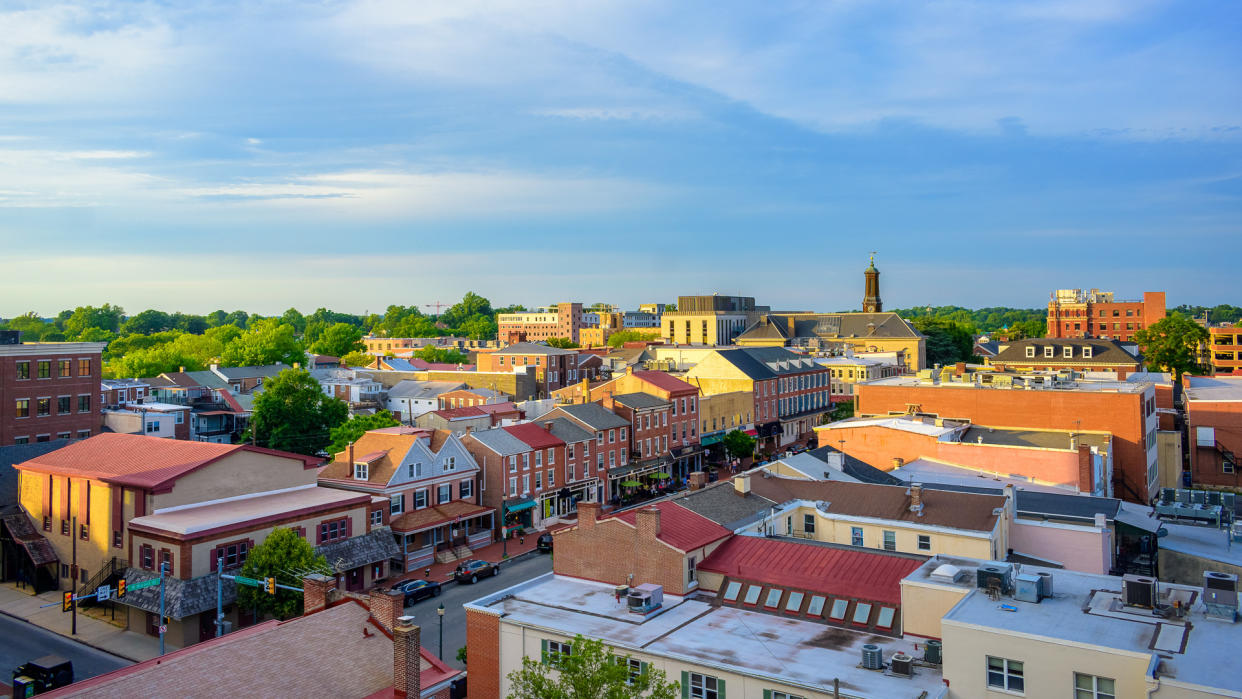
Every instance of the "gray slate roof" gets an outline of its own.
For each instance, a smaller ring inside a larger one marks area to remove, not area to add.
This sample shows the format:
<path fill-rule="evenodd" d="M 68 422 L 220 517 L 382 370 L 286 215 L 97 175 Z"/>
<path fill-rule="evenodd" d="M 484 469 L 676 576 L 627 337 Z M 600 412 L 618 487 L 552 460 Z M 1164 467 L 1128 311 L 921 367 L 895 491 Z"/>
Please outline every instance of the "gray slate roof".
<path fill-rule="evenodd" d="M 567 444 L 595 440 L 595 435 L 583 429 L 569 419 L 562 417 L 557 417 L 551 421 L 552 423 L 551 432 L 553 435 Z"/>
<path fill-rule="evenodd" d="M 388 390 L 388 396 L 391 400 L 395 398 L 404 399 L 429 399 L 466 386 L 463 382 L 402 380 Z"/>
<path fill-rule="evenodd" d="M 845 454 L 843 470 L 848 475 L 862 482 L 887 485 L 904 485 L 903 481 L 850 455 Z M 825 463 L 825 467 L 829 468 L 826 454 L 839 452 L 839 450 L 830 446 L 823 446 L 805 452 Z"/>
<path fill-rule="evenodd" d="M 165 614 L 175 619 L 182 619 L 215 608 L 217 599 L 217 573 L 186 580 L 168 576 L 164 581 Z M 124 598 L 117 601 L 123 604 L 157 614 L 160 609 L 160 587 L 158 585 L 138 590 L 128 590 Z M 123 573 L 128 585 L 158 578 L 156 573 L 131 567 Z M 236 583 L 226 578 L 222 582 L 223 603 L 227 605 L 236 601 Z"/>
<path fill-rule="evenodd" d="M 991 360 L 995 363 L 1023 363 L 1055 364 L 1059 363 L 1112 365 L 1121 364 L 1140 364 L 1140 358 L 1126 349 L 1121 341 L 1115 340 L 1067 338 L 1033 338 L 1003 343 L 999 345 L 999 351 Z M 1089 359 L 1083 356 L 1083 350 L 1086 346 L 1092 348 L 1092 355 Z M 1044 357 L 1045 347 L 1053 347 L 1053 357 Z M 1035 347 L 1035 356 L 1028 358 L 1025 351 L 1029 347 Z M 1063 350 L 1067 347 L 1071 349 L 1072 357 L 1064 357 Z"/>
<path fill-rule="evenodd" d="M 824 369 L 812 359 L 782 347 L 741 347 L 718 350 L 718 354 L 753 380 L 764 380 L 816 370 Z"/>
<path fill-rule="evenodd" d="M 776 503 L 752 492 L 744 496 L 738 495 L 732 481 L 720 481 L 696 491 L 688 491 L 672 497 L 670 500 L 732 531 L 761 519 Z"/>
<path fill-rule="evenodd" d="M 379 527 L 368 533 L 316 547 L 316 551 L 324 556 L 330 566 L 339 573 L 362 566 L 395 558 L 403 558 L 390 527 Z"/>
<path fill-rule="evenodd" d="M 473 439 L 494 452 L 502 456 L 514 455 L 530 451 L 531 447 L 500 427 L 496 427 L 491 429 L 472 432 L 468 437 Z"/>
<path fill-rule="evenodd" d="M 280 364 L 239 367 L 216 367 L 218 371 L 230 380 L 253 378 L 269 378 L 274 377 L 283 371 L 292 368 L 290 365 Z"/>
<path fill-rule="evenodd" d="M 582 404 L 570 404 L 557 406 L 553 412 L 557 410 L 561 411 L 594 430 L 600 430 L 624 427 L 628 427 L 630 423 L 626 420 L 607 409 L 597 403 L 586 403 Z"/>
<path fill-rule="evenodd" d="M 23 445 L 13 445 L 0 447 L 0 508 L 18 503 L 18 471 L 13 468 L 14 464 L 23 462 L 51 452 L 73 443 L 78 440 L 63 440 L 59 439 L 46 442 L 36 442 Z"/>
<path fill-rule="evenodd" d="M 1121 504 L 1120 500 L 1112 498 L 1018 490 L 1015 504 L 1017 513 L 1077 519 L 1092 521 L 1096 513 L 1103 513 L 1111 522 L 1116 516 Z"/>
<path fill-rule="evenodd" d="M 184 372 L 185 375 L 203 387 L 215 389 L 227 389 L 231 388 L 230 384 L 224 379 L 210 370 Z"/>
<path fill-rule="evenodd" d="M 654 395 L 642 392 L 629 393 L 613 396 L 613 400 L 627 407 L 634 409 L 642 409 L 664 407 L 671 405 L 670 402 Z"/>
<path fill-rule="evenodd" d="M 875 337 L 882 338 L 916 338 L 922 336 L 913 326 L 895 313 L 881 312 L 877 313 L 802 314 L 768 314 L 751 325 L 739 336 L 738 340 L 763 339 L 820 338 L 826 339 Z M 792 335 L 789 328 L 791 317 L 793 321 Z"/>

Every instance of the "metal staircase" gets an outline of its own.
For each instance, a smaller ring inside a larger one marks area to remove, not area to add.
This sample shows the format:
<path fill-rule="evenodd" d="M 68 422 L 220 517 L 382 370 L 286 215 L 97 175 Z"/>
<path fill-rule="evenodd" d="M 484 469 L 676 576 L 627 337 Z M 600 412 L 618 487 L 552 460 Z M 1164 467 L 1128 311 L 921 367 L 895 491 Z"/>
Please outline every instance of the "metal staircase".
<path fill-rule="evenodd" d="M 87 595 L 97 590 L 99 586 L 109 582 L 111 578 L 119 578 L 121 574 L 126 568 L 125 562 L 116 557 L 112 557 L 98 572 L 84 583 L 79 589 L 78 595 Z"/>

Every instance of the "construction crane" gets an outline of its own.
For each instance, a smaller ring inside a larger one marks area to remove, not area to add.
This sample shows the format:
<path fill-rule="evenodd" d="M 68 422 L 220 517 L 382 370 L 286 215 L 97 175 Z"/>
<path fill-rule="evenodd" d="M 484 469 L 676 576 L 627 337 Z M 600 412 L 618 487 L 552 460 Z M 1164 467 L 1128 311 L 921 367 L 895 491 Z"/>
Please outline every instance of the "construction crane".
<path fill-rule="evenodd" d="M 428 304 L 422 304 L 428 308 L 435 308 L 435 315 L 440 315 L 440 308 L 448 306 L 452 304 L 448 304 L 440 302 L 435 302 Z"/>

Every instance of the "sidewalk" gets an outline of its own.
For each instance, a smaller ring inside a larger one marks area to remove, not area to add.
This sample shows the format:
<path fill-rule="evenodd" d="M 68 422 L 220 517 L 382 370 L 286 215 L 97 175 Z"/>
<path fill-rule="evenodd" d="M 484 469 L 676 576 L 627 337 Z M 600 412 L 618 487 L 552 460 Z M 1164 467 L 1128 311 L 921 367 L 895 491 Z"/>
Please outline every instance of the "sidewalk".
<path fill-rule="evenodd" d="M 529 532 L 523 537 L 513 536 L 507 543 L 498 541 L 473 551 L 471 557 L 446 563 L 435 563 L 428 568 L 410 572 L 382 585 L 388 586 L 402 580 L 425 577 L 442 583 L 452 582 L 452 576 L 457 566 L 464 560 L 476 559 L 494 562 L 502 562 L 531 554 L 536 548 L 538 537 L 545 531 L 550 532 L 576 525 L 576 519 L 568 522 L 561 522 L 548 526 L 545 530 Z M 501 558 L 506 551 L 508 558 Z"/>
<path fill-rule="evenodd" d="M 60 611 L 61 592 L 51 591 L 35 596 L 17 588 L 14 583 L 0 584 L 0 613 L 34 624 L 76 641 L 134 662 L 147 660 L 159 656 L 159 639 L 142 633 L 125 630 L 107 621 L 94 618 L 82 613 L 77 614 L 77 635 L 71 635 L 71 614 Z M 39 608 L 45 604 L 56 604 L 50 608 Z"/>

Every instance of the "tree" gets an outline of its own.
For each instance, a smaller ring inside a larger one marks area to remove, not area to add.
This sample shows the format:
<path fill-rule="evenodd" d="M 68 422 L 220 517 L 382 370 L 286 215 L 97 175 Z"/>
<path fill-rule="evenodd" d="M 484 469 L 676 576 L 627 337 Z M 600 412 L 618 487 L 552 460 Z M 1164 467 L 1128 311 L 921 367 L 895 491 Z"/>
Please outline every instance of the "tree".
<path fill-rule="evenodd" d="M 1200 348 L 1209 340 L 1209 333 L 1204 327 L 1179 313 L 1175 312 L 1148 327 L 1134 333 L 1134 341 L 1140 346 L 1145 360 L 1148 364 L 1174 373 L 1175 383 L 1179 383 L 1183 374 L 1197 374 L 1203 372 L 1203 367 L 1199 364 Z"/>
<path fill-rule="evenodd" d="M 292 326 L 296 333 L 300 334 L 304 332 L 307 322 L 303 314 L 296 309 L 291 307 L 284 312 L 280 319 L 282 323 Z"/>
<path fill-rule="evenodd" d="M 431 345 L 427 345 L 413 354 L 415 356 L 428 362 L 454 364 L 464 364 L 468 362 L 468 356 L 455 349 L 443 348 L 439 348 Z"/>
<path fill-rule="evenodd" d="M 569 654 L 546 651 L 540 660 L 523 656 L 522 667 L 509 673 L 508 678 L 510 684 L 509 699 L 635 699 L 641 697 L 653 699 L 675 699 L 680 696 L 679 683 L 667 681 L 663 671 L 642 663 L 640 672 L 633 672 L 629 655 L 616 655 L 599 640 L 587 638 L 579 634 L 574 637 Z"/>
<path fill-rule="evenodd" d="M 913 322 L 915 327 L 926 336 L 926 347 L 927 363 L 947 365 L 962 361 L 969 361 L 973 360 L 974 328 L 956 321 L 939 317 L 919 318 Z"/>
<path fill-rule="evenodd" d="M 221 358 L 225 366 L 254 366 L 274 364 L 278 362 L 285 364 L 304 363 L 306 359 L 303 347 L 296 337 L 292 326 L 280 324 L 279 319 L 265 319 L 251 322 L 251 328 L 225 345 Z"/>
<path fill-rule="evenodd" d="M 240 572 L 242 576 L 262 581 L 275 576 L 277 583 L 299 587 L 305 574 L 312 572 L 331 574 L 332 571 L 323 555 L 316 553 L 313 546 L 290 528 L 277 527 L 264 540 L 249 551 Z M 268 593 L 262 588 L 237 585 L 237 603 L 240 608 L 257 610 L 262 614 L 270 614 L 280 619 L 286 619 L 300 616 L 303 612 L 303 595 L 294 591 L 277 589 L 275 596 Z"/>
<path fill-rule="evenodd" d="M 488 340 L 496 338 L 498 331 L 498 326 L 496 322 L 487 316 L 477 315 L 462 323 L 458 330 L 459 333 L 473 340 Z"/>
<path fill-rule="evenodd" d="M 362 340 L 362 331 L 359 327 L 345 323 L 336 323 L 324 330 L 310 347 L 312 353 L 341 357 L 352 352 L 361 351 L 366 348 Z"/>
<path fill-rule="evenodd" d="M 325 395 L 317 381 L 305 369 L 286 369 L 267 382 L 264 390 L 255 397 L 253 414 L 247 438 L 264 447 L 309 455 L 319 454 L 331 441 L 330 430 L 345 421 L 348 411 L 346 404 L 336 398 Z"/>
<path fill-rule="evenodd" d="M 489 300 L 471 291 L 466 293 L 461 301 L 448 309 L 439 317 L 440 321 L 451 327 L 458 327 L 473 316 L 482 315 L 490 318 L 494 314 Z"/>
<path fill-rule="evenodd" d="M 620 348 L 625 342 L 637 342 L 650 339 L 651 336 L 635 330 L 621 330 L 610 335 L 608 339 L 608 346 L 615 348 Z"/>
<path fill-rule="evenodd" d="M 121 326 L 121 332 L 128 334 L 140 334 L 147 335 L 173 329 L 172 318 L 166 313 L 152 309 L 148 309 L 126 319 Z"/>
<path fill-rule="evenodd" d="M 580 347 L 579 343 L 574 342 L 568 338 L 558 337 L 549 337 L 546 342 L 548 346 L 556 348 L 568 349 L 572 349 Z"/>
<path fill-rule="evenodd" d="M 340 362 L 342 366 L 351 367 L 367 367 L 375 358 L 374 356 L 363 352 L 352 352 L 340 357 Z"/>
<path fill-rule="evenodd" d="M 207 335 L 174 333 L 162 333 L 152 336 L 129 336 L 116 340 L 115 344 L 137 339 L 152 341 L 143 348 L 114 353 L 106 366 L 106 372 L 111 378 L 150 377 L 166 372 L 175 372 L 183 367 L 188 371 L 197 371 L 205 369 L 219 356 L 223 348 L 220 342 Z M 176 335 L 171 341 L 163 336 Z"/>
<path fill-rule="evenodd" d="M 327 449 L 328 454 L 337 454 L 345 451 L 349 444 L 356 441 L 366 432 L 370 430 L 396 426 L 400 424 L 388 411 L 382 410 L 370 415 L 354 415 L 341 424 L 331 429 L 330 434 L 332 442 Z"/>
<path fill-rule="evenodd" d="M 727 433 L 721 441 L 727 454 L 732 458 L 739 459 L 752 456 L 754 452 L 757 441 L 755 438 L 739 430 L 735 429 Z"/>
<path fill-rule="evenodd" d="M 64 320 L 64 329 L 66 336 L 75 338 L 89 328 L 98 328 L 115 333 L 119 333 L 124 311 L 121 307 L 106 303 L 99 307 L 87 306 L 76 308 L 68 318 Z"/>
<path fill-rule="evenodd" d="M 242 335 L 244 331 L 236 326 L 230 324 L 226 324 L 207 329 L 204 333 L 204 335 L 217 341 L 223 346 L 226 346 L 234 340 Z"/>
<path fill-rule="evenodd" d="M 55 326 L 47 322 L 32 310 L 24 314 L 11 319 L 6 325 L 7 329 L 21 331 L 26 341 L 36 341 L 42 338 L 44 334 L 55 329 Z"/>
<path fill-rule="evenodd" d="M 222 324 L 231 324 L 243 329 L 247 328 L 250 319 L 248 314 L 245 311 L 237 310 L 226 315 Z"/>

